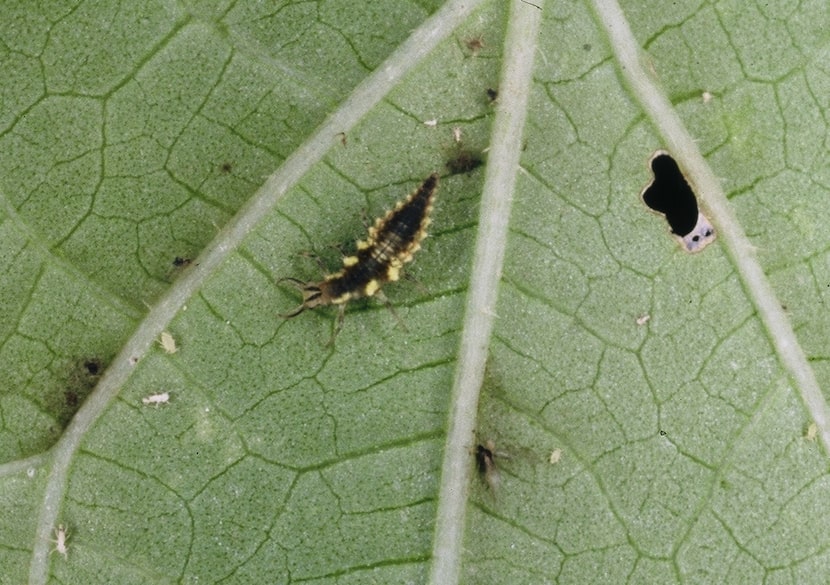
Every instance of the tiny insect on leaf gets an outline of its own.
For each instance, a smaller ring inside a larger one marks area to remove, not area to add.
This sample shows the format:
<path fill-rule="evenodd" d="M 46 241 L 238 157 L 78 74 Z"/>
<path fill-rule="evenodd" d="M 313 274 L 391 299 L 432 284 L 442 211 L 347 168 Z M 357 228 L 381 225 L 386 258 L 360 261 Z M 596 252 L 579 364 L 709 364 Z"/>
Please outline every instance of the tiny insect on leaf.
<path fill-rule="evenodd" d="M 477 56 L 481 50 L 485 47 L 485 44 L 482 36 L 475 36 L 477 37 L 472 37 L 465 40 L 465 44 L 473 57 Z"/>
<path fill-rule="evenodd" d="M 50 552 L 57 552 L 63 556 L 65 560 L 68 559 L 68 550 L 67 541 L 69 536 L 69 532 L 64 524 L 59 524 L 54 531 L 56 539 L 50 541 L 55 544 L 55 548 Z"/>
<path fill-rule="evenodd" d="M 481 444 L 477 444 L 475 454 L 477 468 L 480 474 L 485 474 L 494 464 L 494 455 L 491 448 Z"/>
<path fill-rule="evenodd" d="M 496 448 L 494 442 L 489 440 L 482 444 L 477 444 L 475 450 L 475 457 L 476 467 L 482 480 L 486 483 L 491 492 L 495 493 L 500 485 L 501 476 L 496 465 Z"/>
<path fill-rule="evenodd" d="M 161 393 L 153 394 L 142 399 L 142 403 L 146 405 L 155 405 L 156 407 L 161 404 L 165 404 L 169 402 L 170 396 L 169 392 L 165 392 Z"/>
<path fill-rule="evenodd" d="M 171 354 L 177 353 L 178 349 L 175 339 L 172 334 L 166 331 L 163 331 L 160 336 L 159 343 L 166 353 Z"/>
<path fill-rule="evenodd" d="M 358 242 L 356 255 L 344 257 L 342 270 L 319 281 L 304 281 L 289 277 L 280 278 L 277 283 L 287 283 L 302 292 L 302 303 L 294 309 L 279 316 L 283 318 L 291 318 L 306 310 L 329 305 L 338 305 L 339 309 L 334 331 L 329 343 L 331 344 L 342 327 L 346 305 L 351 300 L 374 296 L 393 309 L 380 289 L 385 283 L 398 280 L 403 266 L 412 260 L 427 232 L 430 221 L 430 215 L 438 185 L 438 175 L 434 172 L 414 191 L 383 216 L 378 218 L 368 230 L 367 239 Z"/>

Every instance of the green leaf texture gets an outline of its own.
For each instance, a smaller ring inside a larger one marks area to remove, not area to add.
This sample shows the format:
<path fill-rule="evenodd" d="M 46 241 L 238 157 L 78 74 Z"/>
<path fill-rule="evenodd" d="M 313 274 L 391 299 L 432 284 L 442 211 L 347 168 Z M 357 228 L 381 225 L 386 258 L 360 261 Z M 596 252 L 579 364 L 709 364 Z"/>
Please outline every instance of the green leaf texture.
<path fill-rule="evenodd" d="M 830 178 L 826 139 L 830 105 L 830 24 L 826 2 L 567 0 L 390 0 L 111 2 L 4 2 L 0 28 L 0 373 L 0 584 L 323 584 L 817 584 L 830 582 L 829 408 Z M 336 270 L 365 228 L 434 171 L 442 176 L 428 237 L 402 279 L 383 288 L 398 318 L 376 299 L 351 302 L 334 345 L 327 345 L 338 309 L 325 307 L 283 320 L 301 298 L 281 277 L 315 281 Z M 656 149 L 669 150 L 684 169 L 719 237 L 703 252 L 688 255 L 638 196 L 652 178 L 646 162 Z M 474 455 L 479 444 L 492 448 L 494 469 L 480 476 Z M 66 556 L 53 550 L 57 525 L 68 531 Z M 164 330 L 176 340 L 175 354 L 157 343 Z M 169 401 L 145 405 L 147 397 L 165 393 Z"/>

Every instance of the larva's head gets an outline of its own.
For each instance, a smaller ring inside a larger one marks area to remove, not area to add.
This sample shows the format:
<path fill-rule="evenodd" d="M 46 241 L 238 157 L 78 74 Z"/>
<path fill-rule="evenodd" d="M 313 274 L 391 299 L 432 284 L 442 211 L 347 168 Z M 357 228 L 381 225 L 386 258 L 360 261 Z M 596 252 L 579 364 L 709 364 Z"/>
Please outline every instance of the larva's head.
<path fill-rule="evenodd" d="M 287 313 L 280 314 L 280 318 L 290 318 L 300 314 L 307 309 L 313 309 L 319 306 L 329 304 L 331 301 L 329 297 L 324 291 L 322 286 L 325 281 L 321 282 L 305 282 L 289 277 L 285 277 L 278 280 L 277 284 L 283 282 L 287 282 L 302 293 L 303 299 L 301 304 L 293 310 Z"/>

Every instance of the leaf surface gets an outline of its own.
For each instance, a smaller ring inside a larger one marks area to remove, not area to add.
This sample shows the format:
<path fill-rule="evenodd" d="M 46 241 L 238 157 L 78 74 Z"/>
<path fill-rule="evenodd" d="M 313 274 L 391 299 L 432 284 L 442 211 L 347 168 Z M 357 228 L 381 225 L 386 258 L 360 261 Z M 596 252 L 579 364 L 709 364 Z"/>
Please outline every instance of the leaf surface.
<path fill-rule="evenodd" d="M 448 2 L 383 1 L 275 3 L 68 3 L 41 10 L 30 2 L 8 6 L 0 30 L 3 64 L 0 166 L 2 269 L 0 432 L 0 583 L 454 583 L 825 583 L 828 573 L 827 361 L 827 163 L 827 10 L 823 3 L 651 2 Z M 365 232 L 360 217 L 377 218 L 436 170 L 442 179 L 428 237 L 401 281 L 384 287 L 401 323 L 376 299 L 351 302 L 335 345 L 327 347 L 337 309 L 326 307 L 281 320 L 300 300 L 297 291 L 274 283 L 283 276 L 313 282 L 336 268 Z M 687 255 L 638 195 L 651 178 L 646 162 L 659 147 L 673 153 L 719 233 L 714 245 Z M 475 445 L 491 445 L 498 478 L 477 476 Z M 68 557 L 50 553 L 57 524 L 68 527 Z M 169 354 L 156 340 L 169 330 L 179 350 Z M 155 406 L 142 400 L 166 391 L 170 401 Z M 451 174 L 477 157 L 486 165 Z"/>

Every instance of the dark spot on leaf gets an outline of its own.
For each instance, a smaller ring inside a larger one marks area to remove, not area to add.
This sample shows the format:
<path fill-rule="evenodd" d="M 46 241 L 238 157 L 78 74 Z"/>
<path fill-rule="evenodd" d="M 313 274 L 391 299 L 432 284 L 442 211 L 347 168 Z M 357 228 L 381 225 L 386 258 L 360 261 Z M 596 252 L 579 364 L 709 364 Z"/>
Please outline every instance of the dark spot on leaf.
<path fill-rule="evenodd" d="M 87 374 L 91 376 L 98 376 L 101 371 L 101 362 L 97 358 L 93 358 L 84 360 L 83 365 L 86 370 Z"/>
<path fill-rule="evenodd" d="M 498 97 L 498 92 L 497 90 L 492 88 L 488 88 L 486 91 L 488 98 L 491 102 L 495 102 Z"/>
<path fill-rule="evenodd" d="M 65 407 L 72 409 L 76 409 L 79 403 L 79 397 L 76 391 L 71 390 L 67 390 L 64 392 L 65 402 Z"/>
<path fill-rule="evenodd" d="M 65 428 L 74 415 L 83 404 L 98 382 L 106 366 L 103 360 L 97 357 L 87 357 L 66 364 L 66 369 L 60 376 L 57 387 L 48 400 L 48 409 L 53 415 L 60 428 Z"/>
<path fill-rule="evenodd" d="M 468 173 L 483 165 L 485 160 L 478 154 L 468 150 L 460 150 L 455 156 L 446 162 L 446 166 L 452 175 Z"/>
<path fill-rule="evenodd" d="M 227 161 L 221 164 L 219 168 L 221 173 L 224 174 L 229 174 L 233 169 L 233 165 L 231 162 Z"/>

